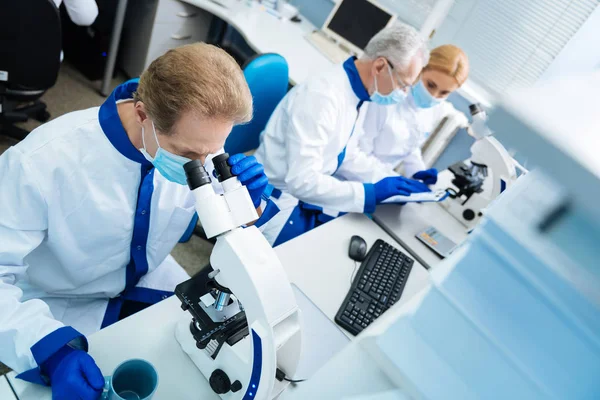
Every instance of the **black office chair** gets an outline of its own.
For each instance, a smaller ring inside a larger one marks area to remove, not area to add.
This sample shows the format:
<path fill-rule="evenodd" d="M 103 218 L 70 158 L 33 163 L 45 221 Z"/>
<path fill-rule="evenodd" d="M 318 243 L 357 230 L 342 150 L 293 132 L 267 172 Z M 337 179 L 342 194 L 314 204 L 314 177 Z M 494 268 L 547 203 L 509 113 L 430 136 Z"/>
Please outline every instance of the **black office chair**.
<path fill-rule="evenodd" d="M 39 100 L 46 90 L 55 84 L 60 66 L 61 38 L 60 16 L 57 8 L 52 0 L 0 0 L 0 134 L 13 137 L 19 140 L 23 139 L 29 132 L 13 125 L 14 123 L 27 121 L 30 117 L 42 122 L 47 121 L 50 117 L 45 104 Z"/>

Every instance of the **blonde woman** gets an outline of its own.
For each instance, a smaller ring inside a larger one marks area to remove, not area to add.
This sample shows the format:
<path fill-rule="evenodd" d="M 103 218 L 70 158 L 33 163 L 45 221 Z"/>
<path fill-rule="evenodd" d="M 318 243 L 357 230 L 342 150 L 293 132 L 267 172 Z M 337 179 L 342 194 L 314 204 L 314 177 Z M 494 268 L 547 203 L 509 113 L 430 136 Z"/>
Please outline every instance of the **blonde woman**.
<path fill-rule="evenodd" d="M 449 95 L 463 85 L 467 79 L 469 71 L 469 63 L 466 54 L 459 48 L 453 45 L 443 45 L 432 50 L 428 64 L 423 69 L 419 79 L 412 87 L 406 101 L 394 107 L 381 107 L 374 104 L 370 104 L 364 124 L 364 133 L 359 140 L 359 146 L 363 151 L 376 157 L 393 169 L 402 163 L 405 176 L 421 180 L 427 184 L 434 184 L 437 180 L 437 171 L 433 169 L 425 170 L 421 152 L 421 147 L 435 127 L 443 117 L 452 114 L 459 114 L 466 124 L 466 117 L 445 100 Z"/>

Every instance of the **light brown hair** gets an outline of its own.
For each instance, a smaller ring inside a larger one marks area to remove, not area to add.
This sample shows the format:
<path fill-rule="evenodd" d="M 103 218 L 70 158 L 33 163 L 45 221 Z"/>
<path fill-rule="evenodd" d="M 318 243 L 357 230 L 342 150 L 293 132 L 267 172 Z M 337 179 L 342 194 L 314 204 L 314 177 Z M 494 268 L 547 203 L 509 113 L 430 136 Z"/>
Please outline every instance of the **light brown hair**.
<path fill-rule="evenodd" d="M 454 78 L 455 78 L 459 86 L 462 86 L 468 77 L 469 71 L 469 62 L 465 53 L 459 48 L 453 45 L 448 44 L 437 47 L 430 52 L 430 58 L 428 63 L 424 70 L 432 69 L 437 70 Z"/>
<path fill-rule="evenodd" d="M 236 124 L 247 122 L 252 118 L 252 97 L 242 71 L 234 59 L 224 51 L 214 46 L 203 43 L 195 43 L 170 50 L 152 62 L 142 74 L 133 100 L 143 102 L 147 113 L 154 122 L 156 129 L 164 134 L 173 134 L 172 129 L 182 114 L 190 111 L 202 118 L 230 121 Z"/>

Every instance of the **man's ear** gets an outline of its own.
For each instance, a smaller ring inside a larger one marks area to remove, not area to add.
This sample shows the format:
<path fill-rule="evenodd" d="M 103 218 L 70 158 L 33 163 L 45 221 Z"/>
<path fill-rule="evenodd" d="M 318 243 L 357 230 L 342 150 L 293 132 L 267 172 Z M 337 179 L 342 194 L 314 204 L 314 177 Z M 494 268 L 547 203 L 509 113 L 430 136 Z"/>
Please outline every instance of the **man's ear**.
<path fill-rule="evenodd" d="M 382 57 L 380 57 L 375 60 L 374 59 L 372 70 L 373 68 L 373 73 L 374 75 L 378 75 L 385 67 L 386 69 L 386 62 L 384 58 Z"/>
<path fill-rule="evenodd" d="M 143 124 L 148 118 L 145 108 L 145 106 L 143 102 L 139 101 L 134 104 L 136 119 L 136 120 L 139 124 Z"/>

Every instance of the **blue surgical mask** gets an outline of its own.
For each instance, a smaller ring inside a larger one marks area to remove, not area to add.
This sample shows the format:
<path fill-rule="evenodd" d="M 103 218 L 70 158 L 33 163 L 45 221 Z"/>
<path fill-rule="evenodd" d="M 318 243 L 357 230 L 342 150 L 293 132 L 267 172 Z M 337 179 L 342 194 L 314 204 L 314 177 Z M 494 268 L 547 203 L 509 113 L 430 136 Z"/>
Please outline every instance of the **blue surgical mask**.
<path fill-rule="evenodd" d="M 145 141 L 144 128 L 142 124 L 142 135 L 143 147 L 140 151 L 148 161 L 152 163 L 159 173 L 169 181 L 183 185 L 187 185 L 187 180 L 183 165 L 190 161 L 188 158 L 173 154 L 160 147 L 153 122 L 152 123 L 153 134 L 157 144 L 157 150 L 154 157 L 150 156 L 146 149 Z"/>
<path fill-rule="evenodd" d="M 377 82 L 377 78 L 375 75 L 374 80 L 375 86 L 375 90 L 370 98 L 372 102 L 377 104 L 386 106 L 391 105 L 402 103 L 406 99 L 407 95 L 405 92 L 396 87 L 393 89 L 391 93 L 384 95 L 378 92 Z M 393 77 L 391 69 L 388 64 L 388 72 L 393 83 L 396 86 L 395 81 Z"/>
<path fill-rule="evenodd" d="M 421 80 L 411 88 L 411 93 L 416 106 L 420 108 L 430 108 L 439 104 L 444 100 L 442 99 L 436 98 L 431 95 Z"/>

